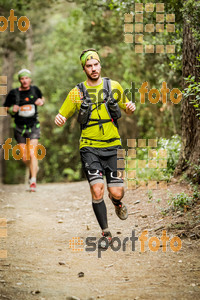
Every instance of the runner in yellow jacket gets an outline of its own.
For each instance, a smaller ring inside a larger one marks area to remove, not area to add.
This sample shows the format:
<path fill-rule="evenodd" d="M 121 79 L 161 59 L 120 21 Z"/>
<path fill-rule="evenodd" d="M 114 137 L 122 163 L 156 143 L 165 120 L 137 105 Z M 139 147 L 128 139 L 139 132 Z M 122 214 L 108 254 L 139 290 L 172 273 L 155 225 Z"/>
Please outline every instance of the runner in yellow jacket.
<path fill-rule="evenodd" d="M 125 95 L 121 86 L 118 82 L 101 77 L 101 67 L 99 55 L 95 49 L 88 49 L 83 51 L 80 57 L 81 63 L 87 79 L 84 83 L 78 84 L 75 88 L 71 90 L 59 111 L 55 119 L 56 125 L 63 126 L 68 118 L 72 116 L 77 109 L 79 112 L 78 120 L 81 125 L 80 152 L 83 168 L 89 183 L 91 192 L 93 209 L 99 224 L 102 230 L 102 234 L 105 238 L 105 248 L 112 242 L 112 236 L 108 227 L 106 206 L 103 199 L 104 191 L 104 184 L 103 175 L 106 175 L 107 187 L 109 196 L 115 206 L 115 210 L 118 217 L 123 220 L 127 219 L 128 213 L 125 204 L 121 202 L 124 195 L 123 179 L 118 177 L 117 166 L 117 149 L 121 149 L 121 142 L 118 130 L 117 120 L 120 116 L 120 109 L 124 110 L 127 114 L 131 115 L 136 109 L 135 104 L 129 101 Z"/>

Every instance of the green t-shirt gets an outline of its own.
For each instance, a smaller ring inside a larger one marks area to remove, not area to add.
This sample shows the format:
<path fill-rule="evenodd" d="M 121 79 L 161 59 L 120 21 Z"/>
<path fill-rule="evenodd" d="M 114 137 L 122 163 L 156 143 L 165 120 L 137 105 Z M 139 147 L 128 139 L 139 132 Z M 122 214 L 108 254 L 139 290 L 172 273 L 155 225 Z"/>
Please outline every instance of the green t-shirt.
<path fill-rule="evenodd" d="M 115 126 L 113 122 L 109 122 L 102 124 L 103 130 L 97 125 L 86 128 L 82 130 L 80 140 L 80 149 L 83 147 L 93 147 L 100 148 L 116 146 L 121 144 L 120 138 L 117 127 Z M 76 110 L 80 110 L 81 103 L 80 96 L 80 92 L 76 86 L 69 93 L 62 106 L 58 112 L 67 119 L 74 114 Z M 116 90 L 113 94 L 113 96 L 118 102 L 119 107 L 124 110 L 126 109 L 125 103 L 130 101 L 125 95 L 123 90 L 121 86 L 118 82 L 111 80 L 111 87 L 112 91 Z M 85 86 L 93 103 L 97 103 L 103 100 L 103 93 L 101 92 L 103 89 L 103 79 L 102 83 L 96 86 L 88 86 L 86 80 L 84 83 Z M 93 119 L 99 119 L 99 115 L 103 119 L 110 119 L 108 112 L 104 103 L 97 108 L 93 110 L 90 117 Z M 100 140 L 102 141 L 91 141 L 83 138 L 85 137 L 91 139 Z M 110 142 L 102 142 L 105 140 L 115 139 L 116 138 L 117 140 Z M 97 122 L 89 121 L 88 125 Z M 96 107 L 95 104 L 92 104 L 92 109 Z"/>

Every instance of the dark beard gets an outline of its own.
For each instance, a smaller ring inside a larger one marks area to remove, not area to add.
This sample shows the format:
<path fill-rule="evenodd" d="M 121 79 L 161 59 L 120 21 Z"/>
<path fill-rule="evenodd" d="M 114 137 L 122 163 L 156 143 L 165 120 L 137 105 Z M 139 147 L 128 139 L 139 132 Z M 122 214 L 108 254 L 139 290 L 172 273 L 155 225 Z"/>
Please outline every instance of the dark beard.
<path fill-rule="evenodd" d="M 90 75 L 86 73 L 87 77 L 92 81 L 94 81 L 94 82 L 98 80 L 100 76 L 100 73 L 99 76 L 96 78 L 94 78 L 90 76 Z"/>

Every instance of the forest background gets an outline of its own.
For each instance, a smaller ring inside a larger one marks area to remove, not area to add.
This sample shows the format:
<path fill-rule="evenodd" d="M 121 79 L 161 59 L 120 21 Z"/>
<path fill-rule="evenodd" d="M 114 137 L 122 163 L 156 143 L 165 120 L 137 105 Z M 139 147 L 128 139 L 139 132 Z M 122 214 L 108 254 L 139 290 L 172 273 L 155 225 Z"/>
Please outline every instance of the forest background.
<path fill-rule="evenodd" d="M 140 103 L 140 93 L 135 93 L 136 112 L 130 117 L 124 114 L 119 122 L 119 129 L 122 139 L 123 147 L 127 150 L 127 139 L 158 139 L 157 149 L 167 149 L 167 167 L 163 169 L 150 169 L 143 172 L 138 169 L 138 177 L 144 180 L 152 179 L 170 181 L 173 175 L 190 180 L 197 184 L 200 180 L 200 123 L 199 119 L 200 87 L 199 80 L 200 36 L 199 32 L 200 16 L 200 2 L 195 0 L 179 1 L 171 0 L 163 1 L 165 8 L 165 14 L 175 14 L 175 32 L 149 33 L 144 34 L 146 44 L 152 44 L 175 45 L 175 53 L 166 53 L 162 54 L 154 53 L 135 53 L 135 43 L 124 43 L 124 14 L 129 13 L 135 14 L 135 4 L 141 1 L 120 1 L 116 0 L 102 1 L 91 0 L 85 1 L 41 0 L 0 0 L 0 15 L 9 18 L 11 8 L 17 17 L 24 16 L 28 17 L 30 21 L 30 26 L 27 32 L 20 32 L 15 21 L 15 32 L 10 32 L 8 27 L 6 31 L 0 33 L 0 50 L 1 74 L 8 77 L 7 90 L 19 86 L 17 72 L 24 67 L 31 70 L 33 74 L 33 84 L 40 88 L 46 100 L 45 105 L 39 109 L 39 117 L 41 125 L 41 143 L 46 149 L 46 156 L 40 163 L 40 170 L 38 174 L 38 182 L 55 182 L 80 180 L 84 178 L 82 173 L 79 152 L 79 143 L 80 129 L 76 120 L 77 114 L 67 121 L 65 127 L 59 128 L 54 124 L 54 119 L 69 91 L 78 83 L 85 80 L 85 76 L 79 61 L 79 56 L 83 49 L 90 48 L 96 48 L 100 53 L 102 60 L 102 75 L 118 81 L 124 89 L 131 88 L 132 82 L 138 90 L 144 81 L 148 82 L 148 89 L 157 88 L 160 92 L 162 85 L 162 81 L 166 82 L 169 89 L 178 88 L 182 92 L 183 98 L 179 104 L 173 104 L 168 96 L 166 105 L 160 101 L 156 104 L 152 104 L 146 95 L 145 105 Z M 12 156 L 12 151 L 8 161 L 3 160 L 3 152 L 1 148 L 0 175 L 2 183 L 19 183 L 24 181 L 24 167 L 21 161 L 16 161 Z M 1 145 L 9 137 L 13 137 L 11 117 L 0 117 L 1 129 Z M 156 24 L 156 10 L 152 13 L 144 14 L 144 24 L 151 23 Z M 148 147 L 137 148 L 137 159 L 148 159 Z M 1 96 L 1 107 L 6 97 Z M 160 1 L 150 1 L 155 4 Z M 13 138 L 12 145 L 16 144 Z M 143 4 L 150 3 L 145 0 Z"/>

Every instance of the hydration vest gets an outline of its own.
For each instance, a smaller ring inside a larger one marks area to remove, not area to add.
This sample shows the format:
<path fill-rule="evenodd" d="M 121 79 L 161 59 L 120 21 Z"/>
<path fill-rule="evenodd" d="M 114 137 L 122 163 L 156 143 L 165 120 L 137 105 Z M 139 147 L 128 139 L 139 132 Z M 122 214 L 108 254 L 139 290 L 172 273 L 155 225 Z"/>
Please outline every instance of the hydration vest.
<path fill-rule="evenodd" d="M 108 78 L 102 78 L 103 80 L 103 100 L 95 102 L 93 102 L 90 98 L 89 94 L 83 82 L 78 84 L 77 87 L 79 89 L 81 97 L 82 103 L 79 112 L 77 121 L 79 122 L 81 126 L 81 130 L 83 130 L 87 128 L 88 127 L 95 126 L 99 126 L 100 130 L 102 130 L 104 135 L 103 124 L 105 123 L 112 122 L 117 128 L 118 126 L 117 121 L 121 116 L 121 111 L 117 102 L 118 101 L 114 99 L 112 95 L 111 84 L 111 80 Z M 98 111 L 98 109 L 101 105 L 105 105 L 107 111 L 109 116 L 110 117 L 106 119 L 102 119 Z M 91 118 L 92 111 L 96 110 L 94 109 L 97 109 L 98 119 L 95 119 Z M 91 121 L 95 122 L 91 124 L 87 124 Z M 92 109 L 92 105 L 96 106 Z"/>
<path fill-rule="evenodd" d="M 20 101 L 20 93 L 19 88 L 16 88 L 15 90 L 16 104 L 17 105 L 19 105 Z M 31 92 L 33 96 L 37 98 L 37 96 L 34 89 L 32 85 L 30 87 L 30 92 Z"/>

